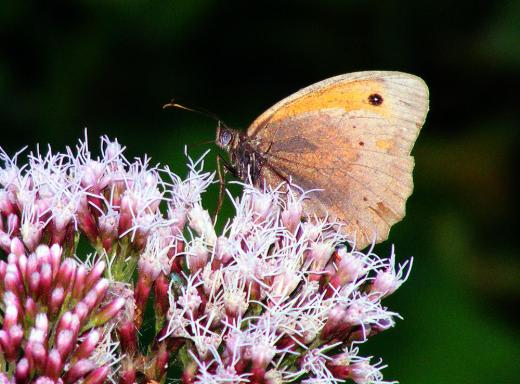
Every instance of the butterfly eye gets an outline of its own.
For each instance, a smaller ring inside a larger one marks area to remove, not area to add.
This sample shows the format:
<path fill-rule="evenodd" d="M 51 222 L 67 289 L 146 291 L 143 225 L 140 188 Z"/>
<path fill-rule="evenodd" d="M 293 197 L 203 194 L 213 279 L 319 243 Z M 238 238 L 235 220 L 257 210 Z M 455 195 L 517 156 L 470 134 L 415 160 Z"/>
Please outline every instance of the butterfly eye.
<path fill-rule="evenodd" d="M 227 130 L 222 130 L 220 134 L 219 141 L 221 145 L 225 146 L 229 145 L 231 141 L 233 136 L 231 132 Z"/>

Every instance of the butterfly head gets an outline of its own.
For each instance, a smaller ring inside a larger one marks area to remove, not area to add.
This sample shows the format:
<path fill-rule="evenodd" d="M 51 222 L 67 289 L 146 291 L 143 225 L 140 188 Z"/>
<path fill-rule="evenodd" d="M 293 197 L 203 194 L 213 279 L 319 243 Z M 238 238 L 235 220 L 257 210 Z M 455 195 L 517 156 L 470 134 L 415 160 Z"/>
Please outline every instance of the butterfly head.
<path fill-rule="evenodd" d="M 230 149 L 234 147 L 236 142 L 238 138 L 238 131 L 231 129 L 225 125 L 219 120 L 217 127 L 216 138 L 216 144 L 221 148 L 229 151 Z"/>

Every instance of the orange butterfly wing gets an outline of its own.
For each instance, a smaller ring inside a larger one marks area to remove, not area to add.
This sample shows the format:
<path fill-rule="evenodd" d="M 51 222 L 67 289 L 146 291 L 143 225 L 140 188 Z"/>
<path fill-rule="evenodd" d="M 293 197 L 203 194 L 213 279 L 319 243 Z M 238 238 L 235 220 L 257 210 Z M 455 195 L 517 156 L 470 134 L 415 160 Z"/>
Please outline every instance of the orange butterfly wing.
<path fill-rule="evenodd" d="M 426 117 L 428 109 L 428 88 L 419 77 L 397 72 L 370 71 L 342 75 L 322 81 L 301 90 L 276 104 L 256 119 L 247 131 L 251 141 L 266 158 L 267 162 L 262 169 L 262 178 L 268 184 L 274 186 L 287 179 L 306 190 L 317 189 L 304 204 L 307 215 L 322 217 L 326 215 L 345 224 L 344 231 L 356 239 L 356 248 L 360 249 L 374 241 L 379 242 L 387 238 L 391 226 L 405 216 L 405 204 L 413 189 L 412 173 L 414 162 L 410 153 Z"/>

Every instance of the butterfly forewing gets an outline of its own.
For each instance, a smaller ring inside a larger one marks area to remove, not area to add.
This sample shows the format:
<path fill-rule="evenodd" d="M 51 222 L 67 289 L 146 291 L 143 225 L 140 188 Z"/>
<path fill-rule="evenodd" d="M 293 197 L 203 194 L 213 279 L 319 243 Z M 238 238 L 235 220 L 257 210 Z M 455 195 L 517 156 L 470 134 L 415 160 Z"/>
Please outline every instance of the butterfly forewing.
<path fill-rule="evenodd" d="M 343 222 L 346 233 L 356 237 L 356 248 L 362 248 L 374 241 L 379 242 L 387 238 L 390 227 L 396 222 L 402 219 L 405 213 L 405 203 L 413 188 L 412 176 L 413 160 L 410 153 L 427 113 L 428 107 L 428 90 L 423 81 L 417 77 L 403 73 L 374 71 L 349 74 L 328 79 L 305 88 L 276 104 L 255 120 L 247 132 L 258 152 L 264 154 L 265 160 L 260 180 L 274 187 L 284 180 L 288 180 L 306 190 L 317 189 L 322 190 L 311 194 L 305 204 L 305 211 L 309 216 L 328 217 Z"/>

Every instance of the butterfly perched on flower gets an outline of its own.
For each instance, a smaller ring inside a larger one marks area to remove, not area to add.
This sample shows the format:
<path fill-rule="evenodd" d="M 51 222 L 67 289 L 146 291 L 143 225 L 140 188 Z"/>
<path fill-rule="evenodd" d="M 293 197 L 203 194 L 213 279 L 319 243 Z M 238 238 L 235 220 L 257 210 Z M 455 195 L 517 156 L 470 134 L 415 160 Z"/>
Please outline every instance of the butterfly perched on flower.
<path fill-rule="evenodd" d="M 313 190 L 304 201 L 304 213 L 310 217 L 326 217 L 344 224 L 343 231 L 353 237 L 357 249 L 361 249 L 372 243 L 386 240 L 392 225 L 404 218 L 406 201 L 413 191 L 412 175 L 414 160 L 410 154 L 428 111 L 428 88 L 421 78 L 405 73 L 384 71 L 366 71 L 346 74 L 330 78 L 306 87 L 277 103 L 262 114 L 243 132 L 232 129 L 220 123 L 217 132 L 216 144 L 230 153 L 229 169 L 241 179 L 250 179 L 256 187 L 276 186 L 285 181 L 307 190 Z"/>

